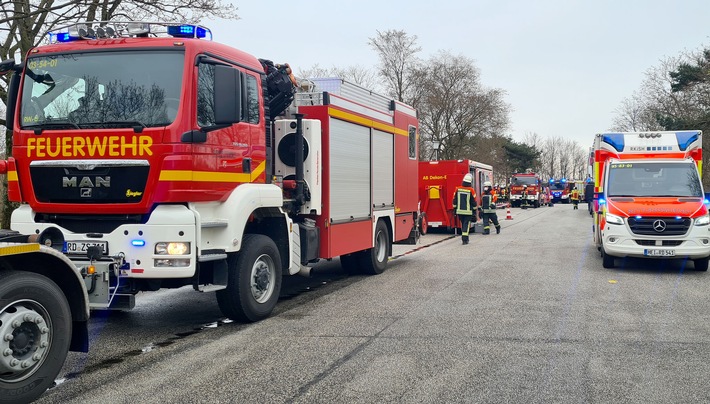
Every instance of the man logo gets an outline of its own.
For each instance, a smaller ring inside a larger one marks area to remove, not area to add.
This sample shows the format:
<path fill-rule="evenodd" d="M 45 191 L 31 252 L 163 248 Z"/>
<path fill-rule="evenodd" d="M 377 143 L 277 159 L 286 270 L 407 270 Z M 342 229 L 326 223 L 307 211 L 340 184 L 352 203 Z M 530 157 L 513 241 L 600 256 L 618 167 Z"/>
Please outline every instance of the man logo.
<path fill-rule="evenodd" d="M 81 188 L 80 191 L 80 196 L 83 198 L 91 198 L 92 196 L 92 188 Z"/>
<path fill-rule="evenodd" d="M 664 232 L 667 226 L 664 220 L 657 220 L 653 222 L 653 229 L 657 232 L 659 233 Z"/>

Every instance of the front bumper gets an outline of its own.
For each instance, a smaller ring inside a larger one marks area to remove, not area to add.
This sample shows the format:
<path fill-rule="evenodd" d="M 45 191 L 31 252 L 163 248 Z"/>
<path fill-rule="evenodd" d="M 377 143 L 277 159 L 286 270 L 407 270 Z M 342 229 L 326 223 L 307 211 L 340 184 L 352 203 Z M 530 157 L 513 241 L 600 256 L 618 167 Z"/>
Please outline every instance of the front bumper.
<path fill-rule="evenodd" d="M 135 278 L 188 278 L 194 275 L 196 266 L 196 215 L 184 206 L 174 205 L 161 205 L 156 207 L 145 224 L 127 224 L 119 226 L 110 233 L 89 237 L 85 234 L 74 233 L 51 223 L 38 223 L 34 220 L 35 212 L 27 205 L 22 205 L 13 212 L 11 228 L 23 234 L 36 234 L 49 227 L 55 227 L 62 231 L 65 241 L 108 242 L 108 257 L 122 257 L 126 264 L 120 270 L 120 276 Z M 187 255 L 155 255 L 155 245 L 159 242 L 190 242 L 190 250 Z M 179 266 L 156 266 L 156 260 L 163 260 L 167 258 L 181 259 Z M 75 264 L 80 265 L 87 259 L 85 254 L 66 254 Z"/>
<path fill-rule="evenodd" d="M 625 220 L 624 225 L 607 224 L 601 232 L 602 242 L 605 253 L 611 256 L 618 257 L 659 258 L 685 258 L 696 259 L 710 256 L 710 226 L 697 226 L 693 224 L 685 235 L 679 236 L 655 237 L 635 234 L 631 232 Z M 651 256 L 644 253 L 648 250 L 673 250 L 674 256 Z"/>

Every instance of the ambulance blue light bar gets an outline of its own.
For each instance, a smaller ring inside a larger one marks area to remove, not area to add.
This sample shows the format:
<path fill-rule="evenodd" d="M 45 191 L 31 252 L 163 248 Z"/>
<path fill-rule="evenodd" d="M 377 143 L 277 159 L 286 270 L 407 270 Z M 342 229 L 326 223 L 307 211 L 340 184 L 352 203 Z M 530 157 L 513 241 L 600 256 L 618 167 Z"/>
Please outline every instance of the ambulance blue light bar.
<path fill-rule="evenodd" d="M 678 145 L 681 151 L 686 151 L 689 145 L 699 139 L 699 133 L 694 131 L 690 132 L 676 132 L 676 136 L 678 143 Z"/>
<path fill-rule="evenodd" d="M 612 146 L 618 153 L 624 150 L 624 133 L 609 133 L 602 136 L 602 141 Z"/>

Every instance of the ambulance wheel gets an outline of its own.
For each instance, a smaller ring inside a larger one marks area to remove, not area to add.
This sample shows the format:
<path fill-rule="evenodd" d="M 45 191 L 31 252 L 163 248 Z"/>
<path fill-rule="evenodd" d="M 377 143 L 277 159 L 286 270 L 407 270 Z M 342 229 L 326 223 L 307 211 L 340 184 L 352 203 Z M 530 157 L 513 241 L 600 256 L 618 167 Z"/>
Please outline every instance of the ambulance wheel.
<path fill-rule="evenodd" d="M 602 246 L 601 249 L 601 254 L 603 263 L 603 267 L 609 269 L 614 268 L 614 257 L 609 255 L 605 253 L 605 252 Z"/>
<path fill-rule="evenodd" d="M 695 269 L 697 271 L 703 271 L 703 272 L 708 270 L 709 258 L 707 257 L 705 258 L 697 259 L 693 260 Z"/>
<path fill-rule="evenodd" d="M 72 318 L 69 305 L 63 292 L 56 284 L 46 277 L 30 272 L 5 270 L 0 272 L 0 403 L 14 403 L 34 401 L 50 387 L 61 370 L 68 352 L 72 333 Z"/>
<path fill-rule="evenodd" d="M 352 254 L 341 255 L 340 258 L 341 266 L 344 272 L 350 275 L 355 275 L 361 273 L 359 265 L 359 260 L 357 252 Z"/>
<path fill-rule="evenodd" d="M 420 217 L 420 234 L 422 235 L 426 235 L 428 231 L 428 223 L 427 219 L 426 214 L 422 214 Z"/>
<path fill-rule="evenodd" d="M 390 253 L 391 249 L 391 240 L 387 226 L 381 219 L 377 224 L 375 228 L 374 247 L 367 250 L 360 252 L 360 266 L 363 273 L 371 275 L 379 274 L 385 271 Z"/>
<path fill-rule="evenodd" d="M 223 314 L 231 319 L 242 322 L 253 322 L 261 320 L 269 316 L 275 307 L 278 300 L 282 281 L 282 271 L 280 254 L 273 240 L 266 236 L 258 234 L 246 234 L 243 238 L 240 252 L 231 254 L 227 257 L 228 273 L 228 280 L 226 289 L 217 291 L 216 295 L 219 307 Z"/>

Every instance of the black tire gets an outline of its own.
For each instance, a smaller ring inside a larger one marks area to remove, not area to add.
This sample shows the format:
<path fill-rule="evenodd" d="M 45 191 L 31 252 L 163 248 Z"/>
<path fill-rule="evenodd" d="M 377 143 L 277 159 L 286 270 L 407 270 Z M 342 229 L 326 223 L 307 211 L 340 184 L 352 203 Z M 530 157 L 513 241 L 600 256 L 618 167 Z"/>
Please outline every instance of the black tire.
<path fill-rule="evenodd" d="M 704 257 L 706 258 L 702 258 L 693 260 L 694 264 L 694 267 L 696 271 L 702 271 L 704 272 L 708 270 L 709 258 L 710 257 Z"/>
<path fill-rule="evenodd" d="M 52 384 L 62 368 L 68 352 L 72 333 L 72 318 L 68 302 L 62 290 L 48 278 L 31 272 L 13 271 L 0 271 L 0 335 L 13 334 L 13 340 L 0 339 L 0 403 L 22 403 L 34 401 L 44 393 Z M 12 350 L 13 354 L 6 356 L 2 354 L 8 349 Z M 22 363 L 30 365 L 23 369 Z"/>
<path fill-rule="evenodd" d="M 231 319 L 242 322 L 255 322 L 268 317 L 276 305 L 279 297 L 282 281 L 282 268 L 280 254 L 273 240 L 266 236 L 257 234 L 247 234 L 243 236 L 241 252 L 228 255 L 228 279 L 227 288 L 216 292 L 218 304 L 223 314 Z"/>
<path fill-rule="evenodd" d="M 357 253 L 349 254 L 340 256 L 341 266 L 344 272 L 350 275 L 356 275 L 361 273 L 360 268 L 360 262 L 359 257 Z"/>
<path fill-rule="evenodd" d="M 363 273 L 371 275 L 379 274 L 385 271 L 386 269 L 391 250 L 391 240 L 388 229 L 385 223 L 379 220 L 375 228 L 374 247 L 358 253 L 360 260 L 360 267 Z"/>
<path fill-rule="evenodd" d="M 614 257 L 609 255 L 605 253 L 605 252 L 602 246 L 600 250 L 601 251 L 602 261 L 603 267 L 609 269 L 614 268 Z"/>

